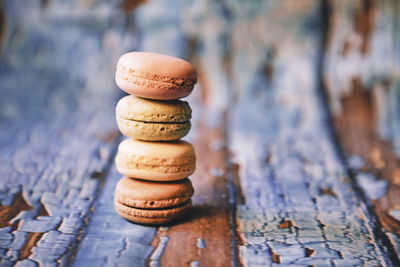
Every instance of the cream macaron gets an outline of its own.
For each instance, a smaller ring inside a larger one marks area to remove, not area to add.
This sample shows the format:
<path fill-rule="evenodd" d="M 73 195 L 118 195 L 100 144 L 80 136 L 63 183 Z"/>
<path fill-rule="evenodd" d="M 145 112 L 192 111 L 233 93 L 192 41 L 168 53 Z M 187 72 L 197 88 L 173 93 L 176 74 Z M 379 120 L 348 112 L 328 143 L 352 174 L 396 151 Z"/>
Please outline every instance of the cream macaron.
<path fill-rule="evenodd" d="M 191 198 L 194 192 L 191 181 L 187 179 L 169 182 L 155 182 L 123 177 L 117 184 L 114 194 L 114 206 L 117 213 L 122 217 L 133 222 L 148 224 L 162 224 L 167 223 L 176 219 L 187 213 L 191 206 Z"/>
<path fill-rule="evenodd" d="M 120 143 L 117 155 L 115 159 L 117 170 L 125 176 L 142 179 L 156 181 L 173 181 L 185 178 L 194 173 L 196 159 L 193 146 L 189 143 L 181 140 L 166 142 L 147 142 L 134 139 L 127 139 Z"/>
<path fill-rule="evenodd" d="M 152 99 L 167 100 L 178 99 L 189 95 L 197 81 L 197 73 L 195 68 L 188 62 L 182 59 L 165 55 L 145 52 L 130 52 L 121 56 L 117 64 L 115 80 L 119 88 L 128 93 L 141 97 Z"/>
<path fill-rule="evenodd" d="M 124 135 L 137 139 L 149 141 L 167 141 L 180 139 L 188 133 L 191 127 L 190 118 L 191 120 L 191 109 L 187 102 L 178 100 L 165 100 L 165 101 L 145 99 L 131 95 L 129 95 L 122 98 L 118 103 L 116 109 L 116 118 L 119 129 Z"/>

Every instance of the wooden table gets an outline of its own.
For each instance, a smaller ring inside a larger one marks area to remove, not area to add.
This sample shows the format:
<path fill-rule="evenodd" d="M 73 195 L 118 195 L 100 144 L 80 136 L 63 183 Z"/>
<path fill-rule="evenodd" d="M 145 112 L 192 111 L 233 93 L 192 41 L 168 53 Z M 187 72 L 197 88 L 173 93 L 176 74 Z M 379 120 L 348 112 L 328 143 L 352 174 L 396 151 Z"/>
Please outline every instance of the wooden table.
<path fill-rule="evenodd" d="M 396 1 L 289 1 L 151 1 L 127 0 L 121 1 L 1 0 L 0 9 L 0 266 L 37 266 L 73 265 L 78 266 L 358 266 L 400 266 L 400 200 L 399 196 L 400 180 L 400 89 L 400 4 Z M 196 190 L 192 215 L 173 225 L 156 228 L 129 223 L 115 214 L 112 201 L 115 184 L 122 177 L 115 171 L 114 156 L 122 137 L 117 130 L 114 115 L 115 102 L 122 97 L 113 80 L 117 58 L 124 53 L 131 50 L 152 51 L 186 58 L 198 68 L 199 82 L 189 99 L 193 110 L 192 131 L 186 139 L 195 145 L 198 160 L 196 172 L 191 178 Z"/>

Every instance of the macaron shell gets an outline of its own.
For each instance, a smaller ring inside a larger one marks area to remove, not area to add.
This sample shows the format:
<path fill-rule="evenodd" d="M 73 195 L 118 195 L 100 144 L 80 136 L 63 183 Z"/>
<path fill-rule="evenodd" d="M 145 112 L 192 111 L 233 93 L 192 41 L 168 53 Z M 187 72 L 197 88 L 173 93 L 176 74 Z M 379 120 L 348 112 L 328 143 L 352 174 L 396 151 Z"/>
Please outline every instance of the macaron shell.
<path fill-rule="evenodd" d="M 169 223 L 181 218 L 185 215 L 190 211 L 192 205 L 190 201 L 183 205 L 168 209 L 139 209 L 124 205 L 114 200 L 114 206 L 116 213 L 123 218 L 136 223 L 142 224 L 146 224 L 157 225 Z"/>
<path fill-rule="evenodd" d="M 136 208 L 147 209 L 157 209 L 177 206 L 189 201 L 194 192 L 191 181 L 188 178 L 173 182 L 155 182 L 130 178 L 124 177 L 117 183 L 114 195 L 114 199 L 121 204 Z"/>
<path fill-rule="evenodd" d="M 122 55 L 118 62 L 115 80 L 119 88 L 130 94 L 146 98 L 154 99 L 167 100 L 178 99 L 189 95 L 197 81 L 197 73 L 194 67 L 188 62 L 182 59 L 159 54 L 142 52 L 132 52 Z"/>
<path fill-rule="evenodd" d="M 126 68 L 130 72 L 134 74 L 137 72 L 141 72 L 146 74 L 145 78 L 165 82 L 177 81 L 181 85 L 181 79 L 191 80 L 192 84 L 197 81 L 197 73 L 193 65 L 183 59 L 167 55 L 148 52 L 138 52 L 128 52 L 121 56 L 117 64 Z"/>
<path fill-rule="evenodd" d="M 129 95 L 120 99 L 116 107 L 116 112 L 117 116 L 125 119 L 146 122 L 166 122 L 170 123 L 183 122 L 188 122 L 191 118 L 191 109 L 188 103 L 184 101 L 176 100 L 165 100 L 165 101 L 145 99 L 131 95 Z"/>
<path fill-rule="evenodd" d="M 129 137 L 136 139 L 148 141 L 166 141 L 177 140 L 187 135 L 191 128 L 191 124 L 190 121 L 183 123 L 159 123 L 145 122 L 125 119 L 117 115 L 116 118 L 118 127 L 122 134 Z"/>
<path fill-rule="evenodd" d="M 125 176 L 142 179 L 156 181 L 172 181 L 182 179 L 191 175 L 194 171 L 196 158 L 193 146 L 189 143 L 181 140 L 168 142 L 146 142 L 134 139 L 126 139 L 119 146 L 117 155 L 115 160 L 118 171 Z"/>

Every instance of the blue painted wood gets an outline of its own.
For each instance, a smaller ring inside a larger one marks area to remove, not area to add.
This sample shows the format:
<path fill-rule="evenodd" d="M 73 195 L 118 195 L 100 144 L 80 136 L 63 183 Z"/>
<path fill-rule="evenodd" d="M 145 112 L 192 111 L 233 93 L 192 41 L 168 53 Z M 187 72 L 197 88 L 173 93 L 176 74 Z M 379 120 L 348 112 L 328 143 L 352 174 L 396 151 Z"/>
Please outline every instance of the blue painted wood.
<path fill-rule="evenodd" d="M 13 264 L 25 258 L 21 265 L 52 265 L 56 263 L 66 263 L 74 251 L 97 194 L 112 163 L 118 137 L 113 111 L 120 93 L 113 81 L 115 63 L 119 55 L 135 46 L 136 38 L 127 25 L 128 18 L 115 2 L 112 6 L 105 1 L 84 5 L 78 1 L 52 1 L 45 7 L 41 1 L 18 2 L 2 0 L 1 4 L 5 19 L 0 62 L 0 192 L 0 209 L 7 209 L 3 206 L 15 206 L 16 213 L 1 224 L 9 227 L 2 228 L 0 265 Z M 24 210 L 17 210 L 22 201 L 18 196 L 21 192 L 26 204 Z"/>
<path fill-rule="evenodd" d="M 400 235 L 400 219 L 395 216 L 400 201 L 399 194 L 399 138 L 397 133 L 399 122 L 398 109 L 399 103 L 398 99 L 399 41 L 399 4 L 395 1 L 355 1 L 348 3 L 333 0 L 330 4 L 331 14 L 329 39 L 326 44 L 324 69 L 322 71 L 338 136 L 343 149 L 345 158 L 365 196 L 367 202 L 374 211 L 385 232 L 390 232 L 383 236 L 387 243 L 391 243 L 395 252 L 396 242 L 391 232 Z M 393 256 L 396 261 L 394 265 L 400 265 L 398 257 Z"/>
<path fill-rule="evenodd" d="M 156 228 L 134 224 L 116 215 L 113 205 L 113 195 L 116 184 L 121 177 L 114 167 L 113 168 L 105 183 L 104 188 L 94 207 L 95 213 L 89 218 L 89 223 L 84 232 L 72 265 L 77 266 L 86 266 L 90 264 L 96 263 L 102 266 L 132 266 L 133 263 L 138 266 L 145 266 L 148 258 L 153 252 L 154 248 L 150 244 L 156 232 Z"/>
<path fill-rule="evenodd" d="M 363 202 L 354 191 L 352 184 L 327 126 L 327 110 L 321 97 L 318 73 L 318 64 L 321 51 L 320 45 L 323 29 L 316 27 L 307 28 L 305 24 L 317 19 L 319 10 L 306 5 L 282 10 L 281 5 L 266 5 L 257 7 L 263 18 L 256 17 L 250 6 L 240 6 L 240 15 L 233 27 L 233 36 L 241 36 L 232 50 L 234 71 L 239 97 L 237 105 L 230 109 L 230 126 L 229 133 L 230 147 L 234 154 L 233 161 L 240 165 L 240 180 L 245 200 L 244 204 L 238 206 L 239 225 L 244 244 L 240 248 L 241 257 L 245 266 L 261 265 L 270 266 L 279 263 L 283 264 L 327 266 L 376 265 L 392 265 L 388 255 L 383 251 L 375 233 L 376 225 Z M 265 60 L 271 54 L 269 63 L 273 69 L 273 75 L 269 76 L 265 73 Z M 260 24 L 269 31 L 257 31 Z M 255 30 L 259 38 L 255 41 L 254 34 Z"/>

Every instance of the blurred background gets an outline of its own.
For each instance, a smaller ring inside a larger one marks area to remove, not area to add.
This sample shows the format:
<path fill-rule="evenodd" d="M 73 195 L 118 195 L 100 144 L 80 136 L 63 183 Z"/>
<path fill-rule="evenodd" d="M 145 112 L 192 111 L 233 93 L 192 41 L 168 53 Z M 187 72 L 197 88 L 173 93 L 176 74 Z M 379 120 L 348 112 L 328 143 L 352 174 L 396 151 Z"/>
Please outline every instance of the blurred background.
<path fill-rule="evenodd" d="M 34 211 L 26 218 L 39 215 L 44 192 L 59 192 L 63 186 L 80 188 L 88 175 L 100 175 L 105 166 L 109 166 L 119 138 L 114 117 L 115 103 L 124 94 L 115 86 L 114 77 L 116 62 L 121 55 L 129 51 L 149 51 L 180 57 L 192 62 L 198 70 L 199 81 L 192 95 L 188 98 L 193 110 L 193 129 L 187 139 L 194 140 L 201 134 L 200 128 L 220 128 L 235 162 L 246 162 L 246 140 L 258 140 L 261 147 L 273 152 L 272 144 L 298 145 L 304 148 L 312 144 L 321 156 L 329 148 L 339 155 L 339 162 L 348 170 L 355 185 L 364 189 L 362 195 L 372 204 L 374 213 L 385 230 L 399 234 L 400 206 L 399 198 L 400 174 L 399 162 L 400 150 L 400 92 L 399 81 L 400 45 L 400 2 L 395 0 L 317 1 L 310 0 L 290 1 L 244 1 L 232 0 L 220 1 L 70 0 L 40 0 L 22 1 L 0 0 L 0 178 L 1 206 L 22 210 L 23 206 L 12 203 L 19 192 L 24 192 L 24 199 Z M 13 225 L 16 216 L 8 210 L 3 217 L 6 225 Z M 103 182 L 93 181 L 93 189 Z"/>

